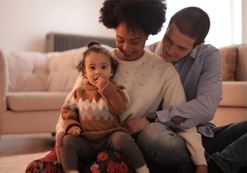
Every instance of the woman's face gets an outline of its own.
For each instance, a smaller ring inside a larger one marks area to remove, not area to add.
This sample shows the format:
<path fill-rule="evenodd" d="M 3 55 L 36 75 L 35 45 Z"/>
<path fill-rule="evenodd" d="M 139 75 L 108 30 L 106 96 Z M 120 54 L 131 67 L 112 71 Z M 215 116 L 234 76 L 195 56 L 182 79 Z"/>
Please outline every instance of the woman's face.
<path fill-rule="evenodd" d="M 148 37 L 148 35 L 143 32 L 144 31 L 140 29 L 136 29 L 135 31 L 130 30 L 126 24 L 125 22 L 122 22 L 117 26 L 116 31 L 116 45 L 118 49 L 115 52 L 116 55 L 119 59 L 127 61 L 133 61 L 138 59 L 141 58 L 144 52 L 144 49 L 145 43 Z"/>

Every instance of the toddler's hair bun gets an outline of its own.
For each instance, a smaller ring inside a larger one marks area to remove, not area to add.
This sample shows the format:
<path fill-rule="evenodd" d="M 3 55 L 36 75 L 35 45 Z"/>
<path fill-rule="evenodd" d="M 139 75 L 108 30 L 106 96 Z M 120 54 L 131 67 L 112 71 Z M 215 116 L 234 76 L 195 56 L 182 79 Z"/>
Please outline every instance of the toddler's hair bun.
<path fill-rule="evenodd" d="M 98 47 L 102 45 L 98 42 L 96 41 L 92 41 L 88 43 L 87 46 L 89 48 L 94 47 Z"/>

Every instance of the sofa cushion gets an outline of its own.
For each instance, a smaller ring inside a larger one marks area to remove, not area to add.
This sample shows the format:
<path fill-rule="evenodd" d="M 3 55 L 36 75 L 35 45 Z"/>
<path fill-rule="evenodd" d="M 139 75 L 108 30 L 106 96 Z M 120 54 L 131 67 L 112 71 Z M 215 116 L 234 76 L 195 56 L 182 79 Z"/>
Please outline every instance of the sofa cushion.
<path fill-rule="evenodd" d="M 236 70 L 237 56 L 237 48 L 236 46 L 232 46 L 230 47 L 226 47 L 220 48 L 220 51 L 222 59 L 222 73 L 223 81 L 234 81 L 235 79 Z"/>
<path fill-rule="evenodd" d="M 3 54 L 1 50 L 0 51 L 0 68 L 1 66 L 0 71 L 0 109 L 4 110 L 5 112 L 6 108 L 6 104 L 5 99 L 7 91 L 7 77 L 8 73 L 7 75 L 7 69 L 6 69 L 7 67 L 5 59 Z"/>
<path fill-rule="evenodd" d="M 14 111 L 40 111 L 45 110 L 43 111 L 54 110 L 59 110 L 65 99 L 68 93 L 66 92 L 9 92 L 7 95 L 7 101 L 8 109 Z"/>
<path fill-rule="evenodd" d="M 220 101 L 220 106 L 241 107 L 245 107 L 247 108 L 247 88 L 247 81 L 237 81 L 231 82 L 233 81 L 226 81 L 224 82 L 223 83 L 223 98 L 221 102 Z"/>
<path fill-rule="evenodd" d="M 236 80 L 243 81 L 247 81 L 247 44 L 243 44 L 238 47 L 238 54 L 237 65 L 237 69 Z"/>
<path fill-rule="evenodd" d="M 82 55 L 86 48 L 87 47 L 81 47 L 83 48 L 74 49 L 62 52 L 58 52 L 50 53 L 47 55 L 49 56 L 48 69 L 49 73 L 48 78 L 48 91 L 70 91 L 72 88 L 79 73 L 76 67 L 79 63 L 82 58 Z"/>
<path fill-rule="evenodd" d="M 14 52 L 10 53 L 4 53 L 7 62 L 8 76 L 9 77 L 8 82 L 8 91 L 46 91 L 47 89 L 47 84 L 46 79 L 48 75 L 47 61 L 47 57 L 45 54 L 36 52 Z"/>

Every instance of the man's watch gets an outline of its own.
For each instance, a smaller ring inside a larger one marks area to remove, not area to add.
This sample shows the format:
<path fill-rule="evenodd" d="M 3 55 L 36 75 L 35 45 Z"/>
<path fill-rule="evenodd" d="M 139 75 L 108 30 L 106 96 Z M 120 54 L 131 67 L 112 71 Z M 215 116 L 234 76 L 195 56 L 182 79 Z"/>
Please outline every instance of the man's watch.
<path fill-rule="evenodd" d="M 150 113 L 146 116 L 147 120 L 151 123 L 156 121 L 157 117 L 157 115 L 154 111 L 154 113 Z"/>

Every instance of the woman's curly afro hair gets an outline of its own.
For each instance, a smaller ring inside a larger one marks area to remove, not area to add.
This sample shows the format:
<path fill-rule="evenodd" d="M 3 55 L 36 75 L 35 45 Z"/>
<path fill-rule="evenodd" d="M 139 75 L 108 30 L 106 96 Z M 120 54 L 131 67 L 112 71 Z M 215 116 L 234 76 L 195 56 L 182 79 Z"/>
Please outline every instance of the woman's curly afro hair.
<path fill-rule="evenodd" d="M 162 26 L 166 19 L 165 17 L 166 13 L 166 4 L 164 0 L 105 0 L 103 4 L 103 6 L 100 10 L 100 16 L 99 21 L 103 23 L 107 28 L 116 28 L 120 22 L 126 22 L 128 27 L 133 31 L 137 29 L 142 29 L 145 33 L 149 35 L 150 34 L 154 35 L 156 34 L 161 30 Z"/>

